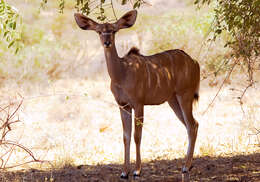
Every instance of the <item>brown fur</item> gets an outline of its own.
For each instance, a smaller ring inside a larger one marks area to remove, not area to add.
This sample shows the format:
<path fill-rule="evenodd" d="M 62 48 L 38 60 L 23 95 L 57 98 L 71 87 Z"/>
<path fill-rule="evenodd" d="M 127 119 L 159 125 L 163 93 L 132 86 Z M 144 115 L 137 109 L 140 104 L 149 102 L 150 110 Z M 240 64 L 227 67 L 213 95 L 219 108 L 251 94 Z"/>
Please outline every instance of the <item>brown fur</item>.
<path fill-rule="evenodd" d="M 138 48 L 134 47 L 132 47 L 127 54 L 127 56 L 131 55 L 132 54 L 136 55 L 140 55 L 140 52 Z"/>

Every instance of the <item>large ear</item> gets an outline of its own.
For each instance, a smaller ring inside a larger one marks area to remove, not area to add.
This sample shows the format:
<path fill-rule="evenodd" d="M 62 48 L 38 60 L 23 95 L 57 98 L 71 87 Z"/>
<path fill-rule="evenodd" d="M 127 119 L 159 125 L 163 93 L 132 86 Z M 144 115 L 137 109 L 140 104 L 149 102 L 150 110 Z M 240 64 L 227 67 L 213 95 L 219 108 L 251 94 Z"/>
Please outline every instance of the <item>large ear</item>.
<path fill-rule="evenodd" d="M 86 30 L 96 30 L 96 26 L 99 24 L 89 18 L 79 13 L 75 13 L 74 15 L 76 22 L 81 29 Z"/>
<path fill-rule="evenodd" d="M 118 29 L 128 28 L 132 26 L 135 23 L 137 15 L 137 11 L 135 10 L 131 10 L 133 11 L 130 11 L 120 18 L 115 24 L 116 24 Z"/>

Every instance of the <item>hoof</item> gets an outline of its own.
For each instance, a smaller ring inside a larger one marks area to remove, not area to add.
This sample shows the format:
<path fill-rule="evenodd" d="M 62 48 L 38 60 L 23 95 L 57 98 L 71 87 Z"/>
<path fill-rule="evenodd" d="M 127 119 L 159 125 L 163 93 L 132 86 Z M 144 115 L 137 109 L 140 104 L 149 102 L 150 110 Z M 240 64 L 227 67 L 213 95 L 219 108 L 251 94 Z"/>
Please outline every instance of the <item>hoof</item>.
<path fill-rule="evenodd" d="M 182 169 L 182 173 L 189 173 L 193 167 L 194 166 L 190 166 L 190 168 L 188 168 L 184 166 Z"/>
<path fill-rule="evenodd" d="M 141 173 L 141 171 L 137 170 L 136 169 L 133 173 L 133 176 L 136 177 L 140 177 Z"/>
<path fill-rule="evenodd" d="M 122 172 L 120 176 L 121 179 L 128 179 L 128 174 L 124 172 Z"/>
<path fill-rule="evenodd" d="M 189 172 L 189 169 L 187 167 L 183 167 L 182 170 L 183 175 L 184 174 Z"/>

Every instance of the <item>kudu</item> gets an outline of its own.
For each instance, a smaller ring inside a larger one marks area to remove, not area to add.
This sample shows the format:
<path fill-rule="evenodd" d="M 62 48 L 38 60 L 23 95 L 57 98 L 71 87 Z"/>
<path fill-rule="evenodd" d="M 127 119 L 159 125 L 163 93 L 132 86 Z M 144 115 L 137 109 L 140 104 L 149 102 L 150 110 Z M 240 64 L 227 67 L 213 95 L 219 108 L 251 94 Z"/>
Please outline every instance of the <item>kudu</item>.
<path fill-rule="evenodd" d="M 139 176 L 141 172 L 141 160 L 140 149 L 143 121 L 144 105 L 158 105 L 167 101 L 181 122 L 183 123 L 187 130 L 189 142 L 186 160 L 182 172 L 187 173 L 191 167 L 195 144 L 197 136 L 198 122 L 194 119 L 192 111 L 193 100 L 198 100 L 198 94 L 200 79 L 200 69 L 199 64 L 183 51 L 178 49 L 170 50 L 150 56 L 142 56 L 137 48 L 132 48 L 122 59 L 118 55 L 115 44 L 115 33 L 121 29 L 128 28 L 134 24 L 137 16 L 137 10 L 132 10 L 126 14 L 114 23 L 109 23 L 99 24 L 83 15 L 75 12 L 75 19 L 79 27 L 84 30 L 94 30 L 99 34 L 104 50 L 108 72 L 111 79 L 111 90 L 119 106 L 123 128 L 124 154 L 124 164 L 123 171 L 121 175 L 122 178 L 127 178 L 130 170 L 130 146 L 132 126 L 132 109 L 134 109 L 134 116 L 135 125 L 134 138 L 136 146 L 136 163 L 134 176 Z"/>

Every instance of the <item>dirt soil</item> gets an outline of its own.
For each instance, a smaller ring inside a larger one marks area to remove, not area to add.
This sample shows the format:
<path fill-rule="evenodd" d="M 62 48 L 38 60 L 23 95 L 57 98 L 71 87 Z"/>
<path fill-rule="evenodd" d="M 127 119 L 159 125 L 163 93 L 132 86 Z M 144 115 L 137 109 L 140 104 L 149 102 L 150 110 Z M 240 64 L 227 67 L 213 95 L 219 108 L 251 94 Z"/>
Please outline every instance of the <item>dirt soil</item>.
<path fill-rule="evenodd" d="M 2 172 L 1 175 L 0 181 L 21 181 L 25 182 L 34 181 L 50 181 L 61 182 L 106 181 L 112 182 L 117 181 L 158 181 L 176 182 L 181 181 L 181 175 L 180 173 L 183 159 L 178 159 L 174 160 L 157 160 L 148 162 L 143 164 L 141 177 L 135 179 L 131 174 L 128 180 L 123 180 L 119 178 L 121 169 L 121 165 L 117 164 L 99 165 L 93 166 L 89 165 L 71 166 L 67 166 L 61 169 L 54 169 L 47 171 L 42 171 L 33 169 L 27 170 L 7 172 Z M 228 157 L 220 157 L 216 158 L 212 157 L 208 157 L 194 158 L 193 167 L 190 174 L 190 181 L 194 181 L 235 182 L 256 182 L 260 181 L 260 153 L 249 155 L 243 155 Z M 132 164 L 132 168 L 134 168 L 134 164 Z"/>

